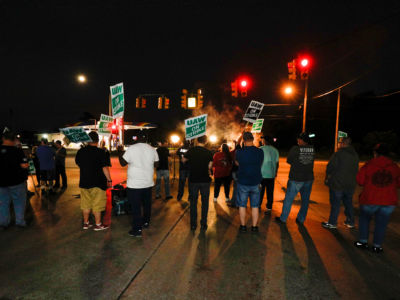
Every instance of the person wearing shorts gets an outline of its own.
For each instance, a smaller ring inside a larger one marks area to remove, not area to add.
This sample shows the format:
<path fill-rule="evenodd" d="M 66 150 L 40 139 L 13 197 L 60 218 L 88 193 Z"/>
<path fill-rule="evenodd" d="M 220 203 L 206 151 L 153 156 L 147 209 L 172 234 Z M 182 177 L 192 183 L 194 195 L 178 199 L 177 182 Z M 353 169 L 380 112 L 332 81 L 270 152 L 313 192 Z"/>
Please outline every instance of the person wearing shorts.
<path fill-rule="evenodd" d="M 259 213 L 260 195 L 259 185 L 262 179 L 261 168 L 264 159 L 264 155 L 262 150 L 253 145 L 254 137 L 250 132 L 244 132 L 243 135 L 244 147 L 236 152 L 236 160 L 235 162 L 238 167 L 237 198 L 236 203 L 239 207 L 240 224 L 239 228 L 240 232 L 247 232 L 246 223 L 246 209 L 248 200 L 250 197 L 250 201 L 252 216 L 252 225 L 251 230 L 254 232 L 258 232 L 258 227 L 257 225 Z"/>
<path fill-rule="evenodd" d="M 80 149 L 77 153 L 75 160 L 80 169 L 80 180 L 79 185 L 81 193 L 81 207 L 83 215 L 83 229 L 86 230 L 94 226 L 89 223 L 89 216 L 92 211 L 95 218 L 95 223 L 94 231 L 100 231 L 109 228 L 101 223 L 101 212 L 105 210 L 106 204 L 106 188 L 112 186 L 112 182 L 104 150 L 97 147 L 99 139 L 98 134 L 93 131 L 88 134 L 92 141 L 86 146 Z"/>

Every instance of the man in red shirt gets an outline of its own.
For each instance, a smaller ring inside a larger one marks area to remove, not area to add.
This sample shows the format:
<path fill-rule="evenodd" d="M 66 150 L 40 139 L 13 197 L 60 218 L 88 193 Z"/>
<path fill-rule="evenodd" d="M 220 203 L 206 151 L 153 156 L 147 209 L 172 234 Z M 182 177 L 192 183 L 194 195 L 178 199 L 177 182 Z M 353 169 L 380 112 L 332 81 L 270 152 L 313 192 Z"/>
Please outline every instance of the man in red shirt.
<path fill-rule="evenodd" d="M 358 184 L 364 187 L 359 199 L 360 205 L 359 230 L 359 240 L 354 243 L 357 248 L 368 249 L 369 224 L 372 216 L 375 216 L 375 226 L 373 244 L 372 250 L 377 253 L 384 251 L 381 246 L 383 241 L 384 235 L 390 216 L 398 202 L 398 198 L 397 189 L 400 188 L 400 168 L 392 160 L 387 157 L 389 150 L 388 146 L 384 144 L 378 144 L 374 149 L 374 157 L 361 168 L 357 175 L 356 179 Z"/>

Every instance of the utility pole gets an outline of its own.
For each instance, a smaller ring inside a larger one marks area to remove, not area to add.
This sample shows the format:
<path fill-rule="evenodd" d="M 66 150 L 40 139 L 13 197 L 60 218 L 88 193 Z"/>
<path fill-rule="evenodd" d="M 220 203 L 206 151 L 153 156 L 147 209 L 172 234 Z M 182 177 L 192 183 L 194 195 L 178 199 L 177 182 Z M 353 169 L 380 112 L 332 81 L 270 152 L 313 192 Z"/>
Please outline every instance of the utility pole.
<path fill-rule="evenodd" d="M 338 149 L 338 138 L 339 120 L 340 106 L 341 88 L 339 88 L 338 91 L 337 106 L 336 119 L 335 136 L 335 141 L 334 145 L 335 145 L 334 149 L 335 153 Z"/>
<path fill-rule="evenodd" d="M 305 81 L 305 92 L 304 96 L 303 113 L 303 121 L 302 132 L 305 132 L 306 130 L 306 116 L 307 104 L 307 100 L 308 84 L 308 77 Z"/>

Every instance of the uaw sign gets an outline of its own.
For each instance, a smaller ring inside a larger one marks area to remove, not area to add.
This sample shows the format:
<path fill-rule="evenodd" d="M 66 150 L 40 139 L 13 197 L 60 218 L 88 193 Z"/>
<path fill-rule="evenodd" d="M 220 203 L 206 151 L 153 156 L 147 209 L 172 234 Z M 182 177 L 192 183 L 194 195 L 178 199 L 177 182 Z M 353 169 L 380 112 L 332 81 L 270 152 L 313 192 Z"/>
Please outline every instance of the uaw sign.
<path fill-rule="evenodd" d="M 123 117 L 124 113 L 124 92 L 123 83 L 120 83 L 113 86 L 110 86 L 111 100 L 112 111 L 112 115 L 114 118 Z"/>
<path fill-rule="evenodd" d="M 203 136 L 206 134 L 207 120 L 207 114 L 206 114 L 191 118 L 185 120 L 185 130 L 186 140 L 190 140 L 198 137 Z"/>
<path fill-rule="evenodd" d="M 98 133 L 102 135 L 111 135 L 110 124 L 114 122 L 113 121 L 114 119 L 110 116 L 102 114 L 101 115 L 100 120 L 98 124 L 99 124 L 98 129 Z"/>
<path fill-rule="evenodd" d="M 264 119 L 257 119 L 255 123 L 254 122 L 252 128 L 251 132 L 254 133 L 260 133 L 262 130 Z"/>
<path fill-rule="evenodd" d="M 255 123 L 260 115 L 264 106 L 264 104 L 263 103 L 252 100 L 243 118 L 243 120 L 244 120 L 251 123 Z"/>
<path fill-rule="evenodd" d="M 66 128 L 61 128 L 60 131 L 67 137 L 69 141 L 74 143 L 85 142 L 90 142 L 92 141 L 88 134 L 86 132 L 82 127 L 70 127 Z"/>

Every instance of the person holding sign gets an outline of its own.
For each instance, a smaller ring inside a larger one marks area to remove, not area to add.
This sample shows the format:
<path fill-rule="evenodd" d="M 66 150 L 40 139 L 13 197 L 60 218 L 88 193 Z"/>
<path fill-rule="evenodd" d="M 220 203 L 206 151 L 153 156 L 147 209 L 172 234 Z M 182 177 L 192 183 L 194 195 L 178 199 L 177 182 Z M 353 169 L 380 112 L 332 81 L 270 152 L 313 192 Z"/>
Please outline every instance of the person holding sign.
<path fill-rule="evenodd" d="M 196 230 L 197 226 L 197 204 L 199 191 L 201 195 L 201 218 L 200 222 L 202 230 L 207 230 L 207 219 L 209 204 L 210 185 L 211 181 L 210 175 L 212 174 L 213 158 L 212 152 L 204 147 L 207 140 L 207 136 L 202 136 L 197 138 L 198 145 L 189 149 L 184 155 L 181 162 L 188 162 L 189 166 L 189 189 L 190 211 L 190 216 L 191 230 Z"/>
<path fill-rule="evenodd" d="M 259 215 L 259 210 L 260 194 L 259 185 L 262 179 L 261 168 L 262 162 L 263 164 L 264 155 L 262 150 L 254 146 L 254 138 L 251 132 L 244 132 L 243 135 L 244 147 L 236 152 L 236 165 L 238 165 L 237 204 L 239 206 L 240 226 L 240 232 L 247 232 L 246 221 L 246 209 L 248 200 L 250 197 L 250 201 L 252 216 L 252 223 L 251 232 L 258 232 L 258 228 L 257 224 Z"/>
<path fill-rule="evenodd" d="M 140 132 L 137 136 L 135 143 L 124 152 L 122 146 L 118 146 L 119 161 L 122 167 L 128 165 L 127 176 L 127 196 L 132 208 L 132 213 L 133 217 L 132 222 L 132 230 L 128 232 L 131 237 L 142 237 L 142 228 L 148 228 L 150 225 L 152 202 L 152 188 L 154 185 L 154 168 L 157 168 L 159 164 L 159 157 L 155 148 L 147 144 L 147 136 L 144 132 Z"/>
<path fill-rule="evenodd" d="M 98 133 L 93 131 L 88 134 L 91 139 L 87 146 L 82 148 L 77 152 L 75 160 L 80 169 L 80 180 L 79 185 L 81 193 L 81 207 L 83 215 L 83 229 L 86 230 L 94 225 L 89 224 L 89 216 L 91 211 L 94 215 L 96 224 L 95 223 L 94 231 L 101 231 L 109 228 L 106 226 L 101 223 L 101 212 L 105 210 L 106 204 L 106 191 L 107 187 L 112 187 L 112 181 L 110 175 L 109 169 L 106 162 L 106 156 L 104 150 L 97 147 L 99 140 Z"/>

